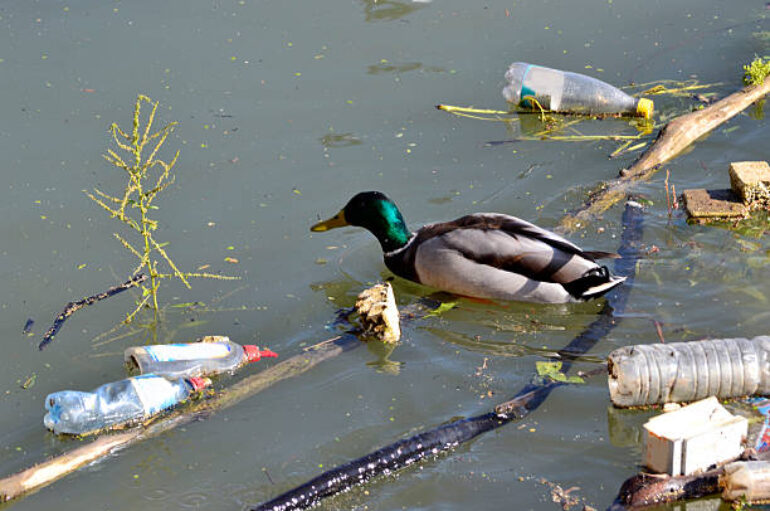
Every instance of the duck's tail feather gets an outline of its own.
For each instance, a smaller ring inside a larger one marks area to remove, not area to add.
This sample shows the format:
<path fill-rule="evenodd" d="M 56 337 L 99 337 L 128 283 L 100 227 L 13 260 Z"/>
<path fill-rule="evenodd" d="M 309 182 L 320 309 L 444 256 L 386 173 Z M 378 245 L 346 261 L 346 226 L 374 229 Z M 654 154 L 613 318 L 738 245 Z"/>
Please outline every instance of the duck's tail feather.
<path fill-rule="evenodd" d="M 624 277 L 612 276 L 606 266 L 599 266 L 589 270 L 580 278 L 568 283 L 562 285 L 575 298 L 581 300 L 587 300 L 600 297 L 627 279 Z"/>

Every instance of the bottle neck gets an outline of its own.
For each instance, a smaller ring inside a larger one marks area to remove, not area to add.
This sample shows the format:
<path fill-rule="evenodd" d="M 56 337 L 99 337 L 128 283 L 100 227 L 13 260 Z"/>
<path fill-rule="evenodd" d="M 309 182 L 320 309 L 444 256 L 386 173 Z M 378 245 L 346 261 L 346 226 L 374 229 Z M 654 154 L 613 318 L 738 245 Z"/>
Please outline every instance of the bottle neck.
<path fill-rule="evenodd" d="M 260 350 L 258 346 L 254 345 L 243 345 L 242 347 L 244 351 L 244 359 L 245 363 L 250 363 L 255 362 L 263 358 L 274 358 L 278 357 L 278 354 L 268 349 L 264 350 Z"/>
<path fill-rule="evenodd" d="M 202 390 L 207 387 L 212 383 L 209 378 L 201 377 L 191 377 L 185 381 L 192 390 L 192 392 L 196 392 Z"/>

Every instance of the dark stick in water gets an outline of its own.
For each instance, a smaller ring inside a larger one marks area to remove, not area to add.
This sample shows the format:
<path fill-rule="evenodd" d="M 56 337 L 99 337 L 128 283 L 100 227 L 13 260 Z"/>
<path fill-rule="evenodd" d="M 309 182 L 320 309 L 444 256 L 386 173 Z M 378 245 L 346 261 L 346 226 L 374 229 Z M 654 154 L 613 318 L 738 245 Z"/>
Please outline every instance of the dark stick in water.
<path fill-rule="evenodd" d="M 78 310 L 86 306 L 124 291 L 139 284 L 148 278 L 146 274 L 140 273 L 123 283 L 112 287 L 101 293 L 73 302 L 69 302 L 61 313 L 56 318 L 53 324 L 45 334 L 38 347 L 42 351 L 54 338 L 65 321 Z"/>
<path fill-rule="evenodd" d="M 456 421 L 420 434 L 393 443 L 367 455 L 334 468 L 304 484 L 252 509 L 252 511 L 285 511 L 303 509 L 313 506 L 323 499 L 351 488 L 381 474 L 385 475 L 413 464 L 429 456 L 435 456 L 479 435 L 515 420 L 520 420 L 539 407 L 553 389 L 565 383 L 548 381 L 544 383 L 527 385 L 511 400 L 497 407 L 495 412 Z M 635 267 L 639 254 L 637 248 L 642 236 L 642 209 L 637 203 L 629 202 L 623 214 L 623 235 L 619 252 L 622 257 L 615 262 L 615 273 L 627 277 L 626 284 L 612 291 L 598 318 L 559 352 L 563 362 L 562 369 L 566 373 L 576 358 L 590 350 L 617 325 L 619 319 L 616 315 L 624 312 L 635 273 Z"/>

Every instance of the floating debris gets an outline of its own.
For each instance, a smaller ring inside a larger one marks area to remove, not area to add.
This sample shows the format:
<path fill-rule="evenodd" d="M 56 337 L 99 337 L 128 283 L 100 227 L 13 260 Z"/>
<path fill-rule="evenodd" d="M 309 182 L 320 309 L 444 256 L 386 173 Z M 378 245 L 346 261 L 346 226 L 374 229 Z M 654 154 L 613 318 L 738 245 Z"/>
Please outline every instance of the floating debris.
<path fill-rule="evenodd" d="M 355 306 L 356 311 L 360 314 L 361 323 L 365 334 L 387 343 L 397 343 L 401 336 L 398 309 L 396 305 L 392 286 L 388 283 L 375 285 L 359 294 Z"/>
<path fill-rule="evenodd" d="M 766 207 L 770 206 L 770 165 L 764 161 L 745 161 L 741 162 L 731 162 L 729 172 L 732 191 L 748 206 L 753 207 Z"/>
<path fill-rule="evenodd" d="M 689 218 L 697 222 L 707 222 L 712 220 L 737 219 L 748 217 L 751 210 L 756 209 L 765 209 L 770 207 L 770 165 L 764 161 L 731 162 L 729 170 L 731 189 L 710 190 L 700 189 L 685 190 L 683 196 Z"/>
<path fill-rule="evenodd" d="M 720 478 L 720 486 L 724 488 L 722 495 L 723 500 L 744 502 L 750 505 L 756 503 L 766 503 L 770 497 L 770 461 L 737 461 L 725 466 L 724 473 Z"/>
<path fill-rule="evenodd" d="M 674 402 L 691 402 L 713 396 L 724 399 L 753 395 L 767 395 L 770 391 L 770 375 L 763 368 L 770 350 L 770 336 L 759 336 L 752 339 L 737 338 L 629 346 L 618 348 L 608 355 L 608 383 L 612 404 L 618 407 L 634 407 L 656 405 Z"/>
<path fill-rule="evenodd" d="M 683 197 L 689 217 L 696 222 L 706 222 L 711 220 L 736 219 L 745 218 L 748 214 L 748 210 L 744 204 L 738 200 L 731 190 L 727 189 L 714 190 L 696 189 L 691 189 L 684 192 Z"/>
<path fill-rule="evenodd" d="M 716 464 L 737 458 L 742 452 L 742 439 L 746 437 L 748 432 L 748 422 L 746 418 L 730 414 L 718 401 L 716 397 L 712 396 L 675 411 L 652 417 L 644 426 L 646 435 L 644 464 L 654 472 L 672 475 L 688 475 L 700 470 L 705 470 Z"/>

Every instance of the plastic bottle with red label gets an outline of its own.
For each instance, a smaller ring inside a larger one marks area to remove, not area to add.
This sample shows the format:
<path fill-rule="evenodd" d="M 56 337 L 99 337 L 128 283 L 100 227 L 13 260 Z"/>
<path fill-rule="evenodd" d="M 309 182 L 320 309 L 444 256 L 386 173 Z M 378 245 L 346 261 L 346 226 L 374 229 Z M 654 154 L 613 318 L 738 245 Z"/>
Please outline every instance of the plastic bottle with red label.
<path fill-rule="evenodd" d="M 180 344 L 154 345 L 127 348 L 124 353 L 124 359 L 131 370 L 137 371 L 142 374 L 153 374 L 171 377 L 209 376 L 227 372 L 232 373 L 243 365 L 255 362 L 264 358 L 278 357 L 277 354 L 269 350 L 260 350 L 256 345 L 239 345 L 222 336 L 221 340 L 213 342 L 199 342 Z"/>
<path fill-rule="evenodd" d="M 91 392 L 65 390 L 47 395 L 45 402 L 46 414 L 44 418 L 44 426 L 58 434 L 62 433 L 82 435 L 141 422 L 185 400 L 194 393 L 207 387 L 212 382 L 207 378 L 179 378 L 170 380 L 156 375 L 142 375 L 102 385 Z"/>

